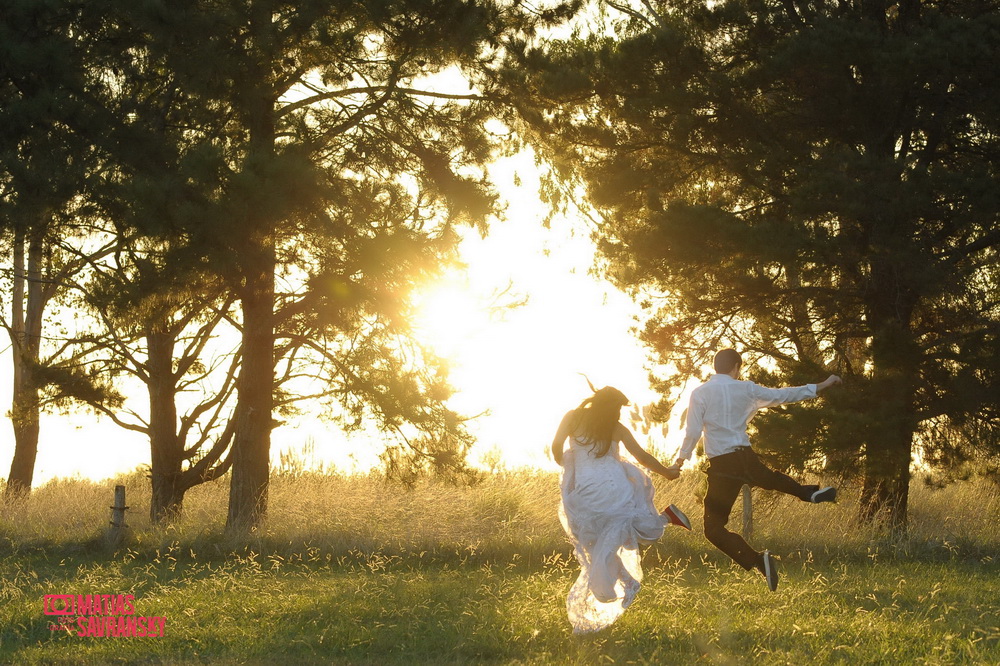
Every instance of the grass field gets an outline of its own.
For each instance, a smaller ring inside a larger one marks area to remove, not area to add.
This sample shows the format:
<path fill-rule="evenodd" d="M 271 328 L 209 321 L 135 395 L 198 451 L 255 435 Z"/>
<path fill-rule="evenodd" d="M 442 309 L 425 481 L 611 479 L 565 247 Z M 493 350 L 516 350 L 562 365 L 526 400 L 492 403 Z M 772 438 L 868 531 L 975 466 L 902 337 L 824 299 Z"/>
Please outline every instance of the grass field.
<path fill-rule="evenodd" d="M 506 472 L 471 487 L 428 482 L 410 490 L 372 478 L 287 474 L 273 477 L 269 525 L 258 539 L 231 542 L 222 533 L 228 487 L 219 483 L 191 491 L 183 520 L 168 528 L 152 528 L 147 522 L 148 490 L 141 475 L 127 477 L 131 532 L 127 545 L 111 552 L 100 539 L 115 482 L 56 481 L 37 489 L 25 504 L 2 507 L 0 526 L 0 663 L 336 663 L 353 664 L 460 663 L 957 664 L 1000 664 L 1000 498 L 992 485 L 968 482 L 937 491 L 915 484 L 911 497 L 911 529 L 905 541 L 857 528 L 849 490 L 838 505 L 814 506 L 756 493 L 755 544 L 781 556 L 783 577 L 778 593 L 768 593 L 761 579 L 730 565 L 700 534 L 699 478 L 694 473 L 679 482 L 658 485 L 658 503 L 674 502 L 689 510 L 696 528 L 692 534 L 673 529 L 644 553 L 645 582 L 636 602 L 613 628 L 594 636 L 573 637 L 565 617 L 564 598 L 578 571 L 556 517 L 557 483 L 553 475 Z M 165 617 L 164 637 L 85 637 L 50 628 L 52 617 L 43 615 L 43 596 L 50 594 L 118 594 L 135 596 L 135 615 Z"/>

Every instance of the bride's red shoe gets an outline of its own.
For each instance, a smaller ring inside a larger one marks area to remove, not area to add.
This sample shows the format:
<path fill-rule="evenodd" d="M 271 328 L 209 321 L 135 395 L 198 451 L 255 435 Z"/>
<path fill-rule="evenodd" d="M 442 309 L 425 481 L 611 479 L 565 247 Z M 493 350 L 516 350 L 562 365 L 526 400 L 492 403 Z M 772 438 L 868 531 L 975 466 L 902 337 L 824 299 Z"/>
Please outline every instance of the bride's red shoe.
<path fill-rule="evenodd" d="M 671 504 L 661 512 L 668 520 L 670 524 L 679 526 L 691 531 L 691 525 L 688 518 L 679 508 L 672 504 Z"/>

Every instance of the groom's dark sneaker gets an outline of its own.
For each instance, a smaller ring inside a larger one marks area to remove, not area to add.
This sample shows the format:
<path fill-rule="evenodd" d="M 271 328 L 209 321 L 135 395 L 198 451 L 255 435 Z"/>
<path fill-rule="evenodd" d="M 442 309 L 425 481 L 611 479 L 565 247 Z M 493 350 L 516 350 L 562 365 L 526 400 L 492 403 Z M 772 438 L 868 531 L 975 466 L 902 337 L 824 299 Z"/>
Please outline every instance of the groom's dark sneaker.
<path fill-rule="evenodd" d="M 691 526 L 690 521 L 686 515 L 677 507 L 675 505 L 671 504 L 661 512 L 668 520 L 670 524 L 679 526 L 691 531 Z"/>
<path fill-rule="evenodd" d="M 776 561 L 766 549 L 762 557 L 762 563 L 757 568 L 764 576 L 770 591 L 775 592 L 778 586 L 778 581 L 779 577 L 777 569 Z"/>
<path fill-rule="evenodd" d="M 837 489 L 833 487 L 826 487 L 814 492 L 811 496 L 811 503 L 830 502 L 835 502 L 837 494 Z"/>

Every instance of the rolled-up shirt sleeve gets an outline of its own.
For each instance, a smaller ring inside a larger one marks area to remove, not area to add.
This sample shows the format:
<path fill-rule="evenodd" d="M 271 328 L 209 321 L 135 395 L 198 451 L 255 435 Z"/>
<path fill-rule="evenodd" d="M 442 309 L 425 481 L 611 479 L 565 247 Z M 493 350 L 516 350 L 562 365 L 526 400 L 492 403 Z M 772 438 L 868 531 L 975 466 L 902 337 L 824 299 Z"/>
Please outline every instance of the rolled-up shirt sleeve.
<path fill-rule="evenodd" d="M 758 409 L 810 399 L 817 397 L 817 384 L 807 384 L 802 386 L 778 388 L 768 388 L 752 383 L 751 394 Z"/>
<path fill-rule="evenodd" d="M 685 437 L 681 448 L 677 457 L 680 459 L 688 460 L 692 457 L 694 449 L 702 435 L 704 424 L 705 405 L 696 392 L 692 394 L 689 401 L 689 406 L 687 411 Z"/>

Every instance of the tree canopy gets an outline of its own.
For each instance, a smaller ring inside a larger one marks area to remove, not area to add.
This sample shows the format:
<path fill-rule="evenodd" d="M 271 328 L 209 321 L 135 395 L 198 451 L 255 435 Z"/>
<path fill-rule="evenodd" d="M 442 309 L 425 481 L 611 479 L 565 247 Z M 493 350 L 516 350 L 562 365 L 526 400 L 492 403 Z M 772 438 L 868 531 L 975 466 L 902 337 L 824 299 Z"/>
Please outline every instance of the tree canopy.
<path fill-rule="evenodd" d="M 57 101 L 36 109 L 39 123 L 55 124 L 98 156 L 99 167 L 80 197 L 99 218 L 101 232 L 117 239 L 117 256 L 95 267 L 88 302 L 106 328 L 132 330 L 103 350 L 136 357 L 131 367 L 147 375 L 158 353 L 163 395 L 175 393 L 182 370 L 195 362 L 176 344 L 185 327 L 223 319 L 239 333 L 235 399 L 213 454 L 231 433 L 232 451 L 208 477 L 232 467 L 229 527 L 240 530 L 256 527 L 266 510 L 271 430 L 299 397 L 327 399 L 331 414 L 349 428 L 371 419 L 404 442 L 392 459 L 437 469 L 461 468 L 469 441 L 460 417 L 444 405 L 449 392 L 444 371 L 409 335 L 410 292 L 454 258 L 460 224 L 483 226 L 497 199 L 482 169 L 498 148 L 484 124 L 491 114 L 483 71 L 500 56 L 502 41 L 555 18 L 534 16 L 511 4 L 454 0 L 338 3 L 265 0 L 242 2 L 192 0 L 168 5 L 104 0 L 82 3 L 52 1 L 5 15 L 5 29 L 15 33 L 18 20 L 36 26 L 39 40 L 53 45 L 32 54 L 36 62 L 18 71 L 5 71 L 13 100 L 24 101 L 33 85 Z M 184 428 L 173 405 L 163 405 L 161 431 L 173 442 Z M 37 74 L 61 66 L 75 75 L 71 87 Z M 169 457 L 188 459 L 187 473 L 205 459 L 185 449 Z M 186 292 L 205 286 L 205 301 L 195 303 Z"/>
<path fill-rule="evenodd" d="M 461 224 L 484 229 L 498 202 L 484 168 L 502 149 L 486 123 L 499 115 L 555 167 L 548 201 L 583 191 L 600 218 L 596 233 L 606 272 L 648 306 L 644 337 L 666 369 L 656 378 L 666 408 L 719 345 L 735 345 L 752 360 L 752 377 L 768 383 L 803 383 L 828 370 L 845 375 L 845 388 L 821 410 L 806 405 L 755 420 L 761 445 L 789 466 L 862 477 L 862 515 L 903 527 L 913 455 L 950 471 L 1000 459 L 996 396 L 1000 371 L 998 286 L 1000 115 L 1000 9 L 980 0 L 841 0 L 605 1 L 584 12 L 590 31 L 545 33 L 580 10 L 577 0 L 540 8 L 496 0 L 368 0 L 363 2 L 186 0 L 172 3 L 48 0 L 10 3 L 0 22 L 0 216 L 13 261 L 11 337 L 21 353 L 14 412 L 27 414 L 18 436 L 37 447 L 39 393 L 47 384 L 114 414 L 122 398 L 101 383 L 125 368 L 148 380 L 152 456 L 181 488 L 232 470 L 229 527 L 251 530 L 266 514 L 271 431 L 301 398 L 318 400 L 348 429 L 373 421 L 402 442 L 386 459 L 440 470 L 460 468 L 470 441 L 459 415 L 447 408 L 447 375 L 409 331 L 410 292 L 454 258 Z M 94 317 L 94 330 L 68 347 L 69 363 L 39 356 L 42 314 L 55 285 L 76 291 Z M 178 390 L 213 374 L 201 357 L 219 325 L 237 338 L 217 392 L 186 414 L 173 402 Z M 29 486 L 34 447 L 26 446 L 10 479 Z M 162 506 L 180 505 L 167 483 Z M 179 436 L 201 428 L 189 446 Z"/>
<path fill-rule="evenodd" d="M 522 45 L 505 73 L 512 85 L 535 93 L 520 105 L 520 116 L 567 178 L 579 178 L 603 219 L 597 233 L 611 276 L 647 302 L 651 314 L 643 336 L 671 371 L 659 384 L 668 397 L 722 345 L 735 345 L 757 362 L 753 377 L 770 382 L 805 383 L 828 369 L 845 374 L 845 387 L 821 413 L 807 407 L 772 413 L 756 422 L 762 447 L 780 452 L 790 466 L 823 460 L 831 471 L 863 470 L 862 515 L 884 515 L 897 527 L 904 526 L 911 459 L 918 448 L 926 461 L 998 454 L 996 430 L 1000 309 L 997 301 L 1000 129 L 1000 76 L 992 64 L 1000 53 L 1000 10 L 983 2 L 792 2 L 735 0 L 709 3 L 684 1 L 605 4 L 614 34 L 591 34 Z"/>

